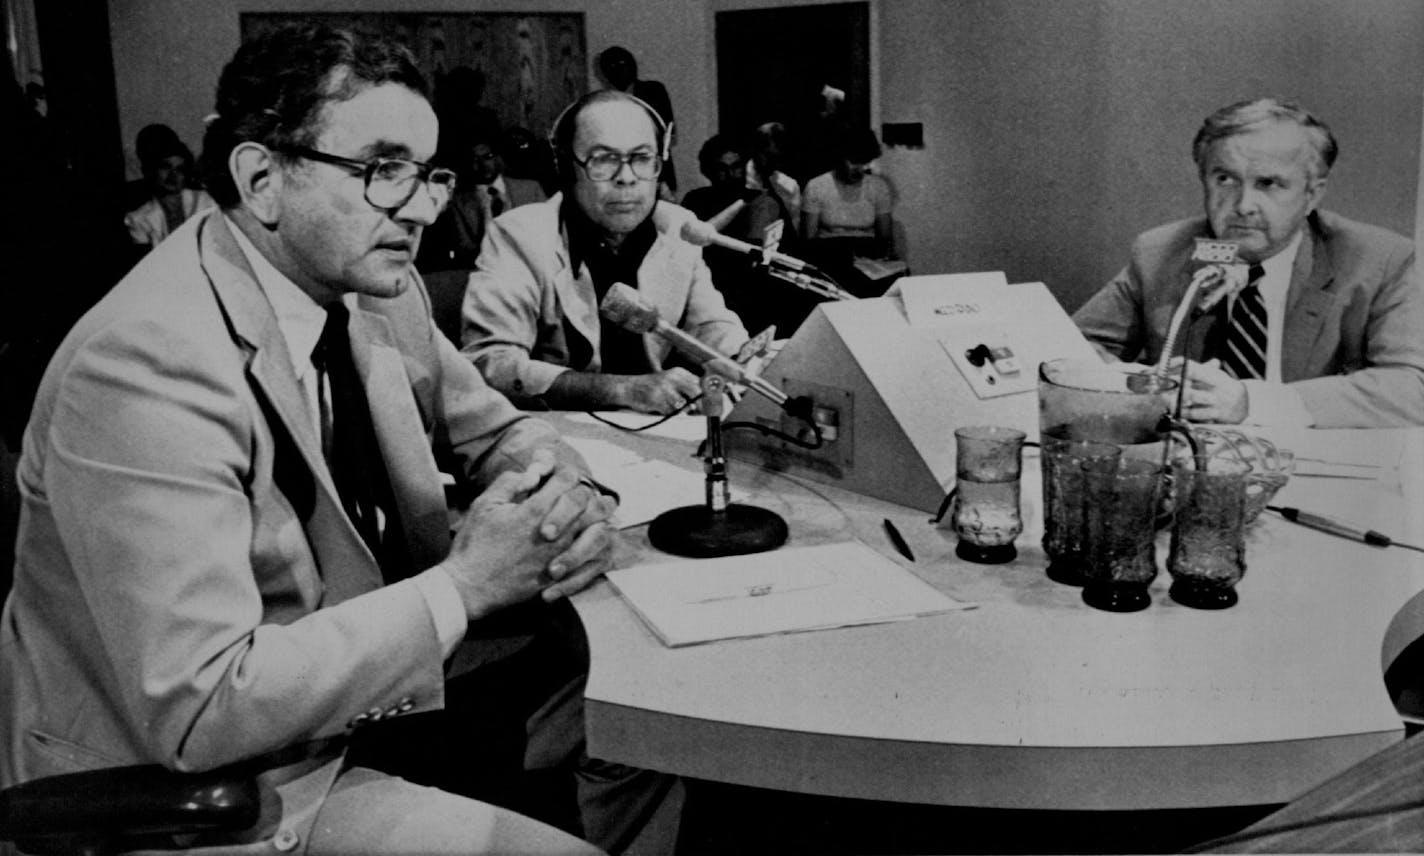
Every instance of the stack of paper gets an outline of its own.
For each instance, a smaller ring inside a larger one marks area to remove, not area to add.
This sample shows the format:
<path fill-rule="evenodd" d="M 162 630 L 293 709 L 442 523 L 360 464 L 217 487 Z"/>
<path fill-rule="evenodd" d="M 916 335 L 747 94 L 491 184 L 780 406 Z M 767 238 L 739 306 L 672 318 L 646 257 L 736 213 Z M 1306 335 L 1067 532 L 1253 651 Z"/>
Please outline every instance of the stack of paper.
<path fill-rule="evenodd" d="M 904 620 L 973 606 L 948 597 L 861 542 L 853 542 L 785 549 L 760 554 L 649 564 L 610 572 L 606 577 L 664 644 L 673 647 L 726 639 Z"/>

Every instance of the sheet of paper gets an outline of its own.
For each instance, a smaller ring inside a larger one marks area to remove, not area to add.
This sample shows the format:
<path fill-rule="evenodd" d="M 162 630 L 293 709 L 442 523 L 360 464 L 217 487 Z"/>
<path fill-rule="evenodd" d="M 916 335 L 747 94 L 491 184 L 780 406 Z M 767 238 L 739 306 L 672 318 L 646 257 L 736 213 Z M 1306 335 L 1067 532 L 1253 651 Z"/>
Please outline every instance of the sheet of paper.
<path fill-rule="evenodd" d="M 610 572 L 606 577 L 660 640 L 671 647 L 728 639 L 896 621 L 974 606 L 950 598 L 861 542 L 848 542 L 797 548 L 785 548 L 761 554 L 647 564 Z"/>

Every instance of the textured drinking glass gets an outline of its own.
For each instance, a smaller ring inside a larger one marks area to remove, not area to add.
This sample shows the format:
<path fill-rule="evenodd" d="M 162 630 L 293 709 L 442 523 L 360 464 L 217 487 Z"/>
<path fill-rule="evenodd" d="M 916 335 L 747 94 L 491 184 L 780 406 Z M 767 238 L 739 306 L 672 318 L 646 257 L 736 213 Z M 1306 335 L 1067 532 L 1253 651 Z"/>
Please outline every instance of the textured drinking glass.
<path fill-rule="evenodd" d="M 1044 436 L 1041 441 L 1041 463 L 1044 523 L 1043 548 L 1050 561 L 1047 571 L 1048 576 L 1058 582 L 1081 587 L 1085 581 L 1082 568 L 1084 557 L 1085 492 L 1082 465 L 1087 460 L 1116 460 L 1121 454 L 1120 447 L 1110 444 Z"/>
<path fill-rule="evenodd" d="M 1002 563 L 1011 561 L 1017 556 L 1013 541 L 1023 529 L 1020 506 L 1021 449 L 1026 436 L 1023 431 L 999 426 L 975 426 L 956 429 L 956 449 L 957 493 L 951 521 L 959 539 L 955 554 L 966 560 L 983 563 Z"/>
<path fill-rule="evenodd" d="M 1091 606 L 1109 611 L 1128 612 L 1146 608 L 1151 602 L 1146 589 L 1157 573 L 1155 561 L 1155 515 L 1163 480 L 1163 468 L 1155 462 L 1135 458 L 1085 460 L 1081 466 L 1085 490 L 1085 559 L 1083 568 L 1086 579 L 1082 595 L 1084 601 Z"/>
<path fill-rule="evenodd" d="M 1234 605 L 1238 599 L 1234 587 L 1245 572 L 1244 534 L 1250 467 L 1242 461 L 1214 459 L 1207 470 L 1200 470 L 1190 461 L 1178 463 L 1174 468 L 1176 508 L 1167 567 L 1173 579 L 1169 594 L 1179 604 L 1202 609 L 1222 609 Z"/>

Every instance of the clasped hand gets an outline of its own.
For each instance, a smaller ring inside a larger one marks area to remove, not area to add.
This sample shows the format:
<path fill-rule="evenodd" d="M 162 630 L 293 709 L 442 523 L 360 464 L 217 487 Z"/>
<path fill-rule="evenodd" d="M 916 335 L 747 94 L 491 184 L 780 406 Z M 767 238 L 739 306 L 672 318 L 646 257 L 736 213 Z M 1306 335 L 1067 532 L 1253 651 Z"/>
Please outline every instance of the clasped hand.
<path fill-rule="evenodd" d="M 581 590 L 607 571 L 612 564 L 614 529 L 608 520 L 617 504 L 581 480 L 581 473 L 571 466 L 557 463 L 549 450 L 537 450 L 525 470 L 502 473 L 468 508 L 447 558 L 441 563 L 459 590 L 469 618 L 473 619 L 538 595 L 549 602 Z"/>
<path fill-rule="evenodd" d="M 1221 369 L 1218 361 L 1214 359 L 1204 363 L 1187 360 L 1186 389 L 1182 399 L 1182 417 L 1193 422 L 1231 424 L 1241 423 L 1247 417 L 1249 404 L 1248 393 L 1244 383 Z M 1180 379 L 1183 358 L 1177 357 L 1169 362 L 1169 377 Z M 1174 390 L 1169 404 L 1174 410 L 1176 403 Z"/>

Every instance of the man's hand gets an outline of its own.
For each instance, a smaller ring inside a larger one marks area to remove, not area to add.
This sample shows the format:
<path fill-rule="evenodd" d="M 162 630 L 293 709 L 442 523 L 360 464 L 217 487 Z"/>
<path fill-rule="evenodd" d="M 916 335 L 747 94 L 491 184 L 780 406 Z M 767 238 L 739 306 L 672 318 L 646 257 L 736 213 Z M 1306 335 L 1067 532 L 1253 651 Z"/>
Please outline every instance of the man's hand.
<path fill-rule="evenodd" d="M 578 591 L 606 571 L 611 563 L 613 529 L 606 521 L 612 510 L 612 502 L 581 481 L 578 470 L 555 464 L 551 453 L 540 451 L 525 471 L 502 473 L 471 505 L 446 559 L 441 563 L 459 590 L 468 617 L 474 619 L 541 594 L 548 601 Z"/>
<path fill-rule="evenodd" d="M 622 377 L 617 404 L 621 406 L 644 412 L 664 414 L 673 412 L 701 393 L 701 382 L 685 369 L 677 367 L 654 373 Z"/>
<path fill-rule="evenodd" d="M 1212 360 L 1205 363 L 1187 361 L 1187 386 L 1183 401 L 1183 418 L 1193 422 L 1236 424 L 1242 422 L 1247 416 L 1249 409 L 1248 393 L 1245 384 L 1220 369 L 1218 360 Z M 1175 358 L 1170 364 L 1170 377 L 1180 377 L 1181 358 Z"/>

